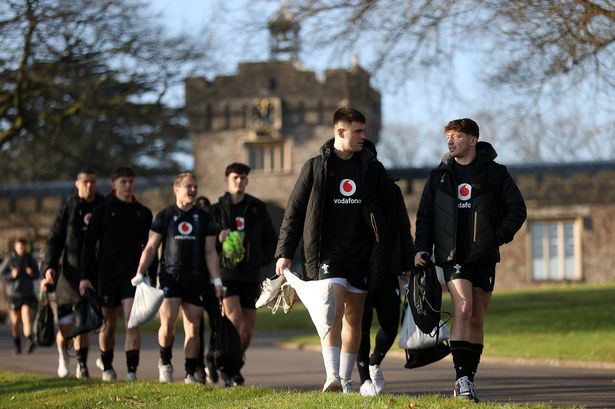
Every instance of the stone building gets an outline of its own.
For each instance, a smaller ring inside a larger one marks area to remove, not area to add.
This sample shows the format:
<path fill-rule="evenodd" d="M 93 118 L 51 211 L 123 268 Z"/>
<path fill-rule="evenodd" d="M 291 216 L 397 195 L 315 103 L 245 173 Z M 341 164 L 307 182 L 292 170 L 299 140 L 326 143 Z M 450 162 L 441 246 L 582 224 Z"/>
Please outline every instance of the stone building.
<path fill-rule="evenodd" d="M 322 79 L 314 72 L 303 69 L 297 60 L 299 49 L 298 25 L 284 7 L 269 22 L 271 57 L 269 61 L 240 63 L 236 75 L 219 76 L 210 81 L 204 78 L 190 78 L 185 81 L 186 108 L 193 140 L 195 160 L 195 171 L 199 178 L 200 191 L 214 201 L 224 192 L 224 169 L 230 162 L 242 162 L 251 165 L 249 192 L 258 197 L 265 197 L 273 204 L 283 207 L 302 166 L 308 158 L 317 154 L 321 145 L 333 135 L 331 120 L 336 108 L 351 105 L 364 113 L 368 119 L 367 133 L 373 141 L 377 141 L 381 124 L 380 94 L 370 86 L 370 75 L 355 61 L 351 68 L 326 70 Z"/>

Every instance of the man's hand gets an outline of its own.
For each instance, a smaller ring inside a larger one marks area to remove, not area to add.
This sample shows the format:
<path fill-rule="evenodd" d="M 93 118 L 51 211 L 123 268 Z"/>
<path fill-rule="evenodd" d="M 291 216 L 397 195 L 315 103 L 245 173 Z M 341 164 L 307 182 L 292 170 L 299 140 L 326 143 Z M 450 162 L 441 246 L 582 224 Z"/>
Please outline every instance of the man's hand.
<path fill-rule="evenodd" d="M 95 291 L 95 289 L 89 280 L 85 279 L 87 280 L 81 280 L 79 284 L 79 291 L 81 296 L 84 297 L 87 295 L 87 290 L 90 290 Z"/>
<path fill-rule="evenodd" d="M 39 285 L 41 295 L 42 294 L 47 292 L 49 288 L 54 286 L 55 284 L 55 278 L 56 272 L 53 268 L 49 268 L 45 271 L 43 279 L 41 279 Z"/>
<path fill-rule="evenodd" d="M 415 254 L 415 266 L 427 266 L 428 264 L 429 257 L 429 253 L 424 251 L 420 251 Z"/>
<path fill-rule="evenodd" d="M 289 270 L 292 264 L 292 260 L 290 259 L 281 257 L 277 260 L 276 264 L 275 271 L 278 276 L 284 276 L 284 269 L 288 268 Z"/>
<path fill-rule="evenodd" d="M 215 288 L 216 298 L 221 299 L 224 297 L 225 293 L 222 281 L 220 277 L 215 277 L 211 281 Z"/>
<path fill-rule="evenodd" d="M 26 267 L 26 274 L 30 277 L 34 276 L 33 275 L 33 271 L 31 267 Z"/>
<path fill-rule="evenodd" d="M 223 243 L 226 238 L 229 234 L 230 233 L 230 229 L 223 229 L 225 230 L 221 230 L 219 234 L 218 239 L 220 243 Z"/>
<path fill-rule="evenodd" d="M 14 267 L 11 270 L 11 278 L 13 279 L 17 279 L 19 272 L 18 268 Z"/>
<path fill-rule="evenodd" d="M 144 275 L 140 273 L 136 273 L 136 274 L 131 280 L 131 284 L 136 287 L 137 286 L 141 283 L 145 281 L 144 276 Z"/>

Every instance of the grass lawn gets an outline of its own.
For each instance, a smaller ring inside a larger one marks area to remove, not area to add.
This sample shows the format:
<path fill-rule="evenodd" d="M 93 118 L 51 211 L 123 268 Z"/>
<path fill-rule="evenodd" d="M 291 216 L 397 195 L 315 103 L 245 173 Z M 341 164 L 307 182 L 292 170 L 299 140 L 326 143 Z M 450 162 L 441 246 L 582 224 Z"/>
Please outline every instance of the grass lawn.
<path fill-rule="evenodd" d="M 485 326 L 485 355 L 553 359 L 603 361 L 615 362 L 615 309 L 612 304 L 615 297 L 615 283 L 606 285 L 576 285 L 568 287 L 507 291 L 496 291 L 487 314 Z M 296 305 L 288 314 L 278 313 L 272 316 L 267 309 L 260 310 L 257 320 L 258 329 L 272 330 L 312 328 L 307 312 L 302 305 Z M 291 341 L 307 344 L 318 344 L 318 338 L 314 330 L 313 335 L 292 338 Z M 443 294 L 443 310 L 452 311 L 449 294 Z M 372 330 L 373 337 L 377 327 L 377 321 Z"/>
<path fill-rule="evenodd" d="M 376 397 L 366 398 L 356 394 L 349 395 L 315 392 L 276 391 L 269 389 L 251 387 L 225 388 L 198 385 L 166 384 L 150 381 L 104 383 L 97 380 L 91 380 L 87 382 L 67 378 L 63 379 L 0 372 L 0 408 L 207 408 L 265 408 L 269 409 L 286 408 L 318 409 L 327 408 L 377 409 L 450 408 L 525 408 L 546 409 L 551 407 L 547 404 L 523 405 L 482 403 L 478 404 L 463 402 L 450 398 L 428 395 L 418 397 L 397 395 L 383 395 Z"/>

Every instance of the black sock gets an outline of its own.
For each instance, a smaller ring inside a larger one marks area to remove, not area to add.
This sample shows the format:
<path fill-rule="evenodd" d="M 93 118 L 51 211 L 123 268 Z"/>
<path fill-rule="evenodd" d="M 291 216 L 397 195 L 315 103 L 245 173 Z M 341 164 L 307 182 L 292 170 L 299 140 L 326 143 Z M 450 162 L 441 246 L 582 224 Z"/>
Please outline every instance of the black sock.
<path fill-rule="evenodd" d="M 185 370 L 187 375 L 194 375 L 196 367 L 198 362 L 198 358 L 186 358 L 185 361 Z"/>
<path fill-rule="evenodd" d="M 379 352 L 375 349 L 373 354 L 370 356 L 369 363 L 370 366 L 376 365 L 380 365 L 383 360 L 385 356 L 386 352 Z"/>
<path fill-rule="evenodd" d="M 481 344 L 470 343 L 469 345 L 471 350 L 470 357 L 470 373 L 469 378 L 471 382 L 474 382 L 474 377 L 477 371 L 480 360 L 484 346 Z"/>
<path fill-rule="evenodd" d="M 108 370 L 113 369 L 112 365 L 114 354 L 114 350 L 112 349 L 108 351 L 101 351 L 101 358 L 103 365 L 103 371 L 107 371 Z"/>
<path fill-rule="evenodd" d="M 459 379 L 465 376 L 470 376 L 470 353 L 471 355 L 470 343 L 467 341 L 450 341 L 451 349 L 451 353 L 453 357 L 454 366 L 456 374 L 456 379 Z"/>
<path fill-rule="evenodd" d="M 135 349 L 134 350 L 130 350 L 126 351 L 126 357 L 127 371 L 130 372 L 136 372 L 139 364 L 140 352 L 139 350 Z"/>
<path fill-rule="evenodd" d="M 82 348 L 76 351 L 77 357 L 77 361 L 79 365 L 84 367 L 86 366 L 89 349 L 87 348 Z"/>
<path fill-rule="evenodd" d="M 160 346 L 160 356 L 161 362 L 164 366 L 165 365 L 171 364 L 172 354 L 172 346 L 166 347 L 164 347 Z"/>
<path fill-rule="evenodd" d="M 14 337 L 13 340 L 14 340 L 14 344 L 16 352 L 21 353 L 21 342 L 20 337 Z"/>

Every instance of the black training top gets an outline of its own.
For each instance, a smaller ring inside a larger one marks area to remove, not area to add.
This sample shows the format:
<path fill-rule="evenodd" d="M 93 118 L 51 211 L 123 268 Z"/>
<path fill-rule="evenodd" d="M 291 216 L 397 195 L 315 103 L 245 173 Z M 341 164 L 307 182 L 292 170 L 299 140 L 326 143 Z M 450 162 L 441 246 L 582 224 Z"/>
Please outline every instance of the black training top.
<path fill-rule="evenodd" d="M 469 229 L 473 224 L 471 220 L 472 214 L 472 188 L 473 184 L 472 175 L 475 165 L 475 161 L 467 165 L 458 164 L 455 160 L 452 165 L 453 176 L 457 184 L 457 245 L 456 260 L 461 261 L 466 259 L 468 248 L 467 238 L 471 237 Z"/>
<path fill-rule="evenodd" d="M 207 270 L 205 258 L 205 237 L 210 236 L 216 236 L 219 230 L 211 215 L 196 206 L 185 212 L 174 205 L 159 212 L 152 223 L 151 230 L 163 236 L 163 250 L 161 262 L 161 273 L 167 273 L 178 277 L 184 274 L 188 274 L 198 276 L 207 274 Z"/>
<path fill-rule="evenodd" d="M 333 153 L 329 158 L 326 185 L 321 260 L 352 261 L 365 261 L 370 258 L 373 242 L 373 235 L 366 223 L 361 206 L 363 199 L 363 195 L 361 171 L 361 160 L 359 155 L 354 155 L 351 159 L 343 160 Z"/>

